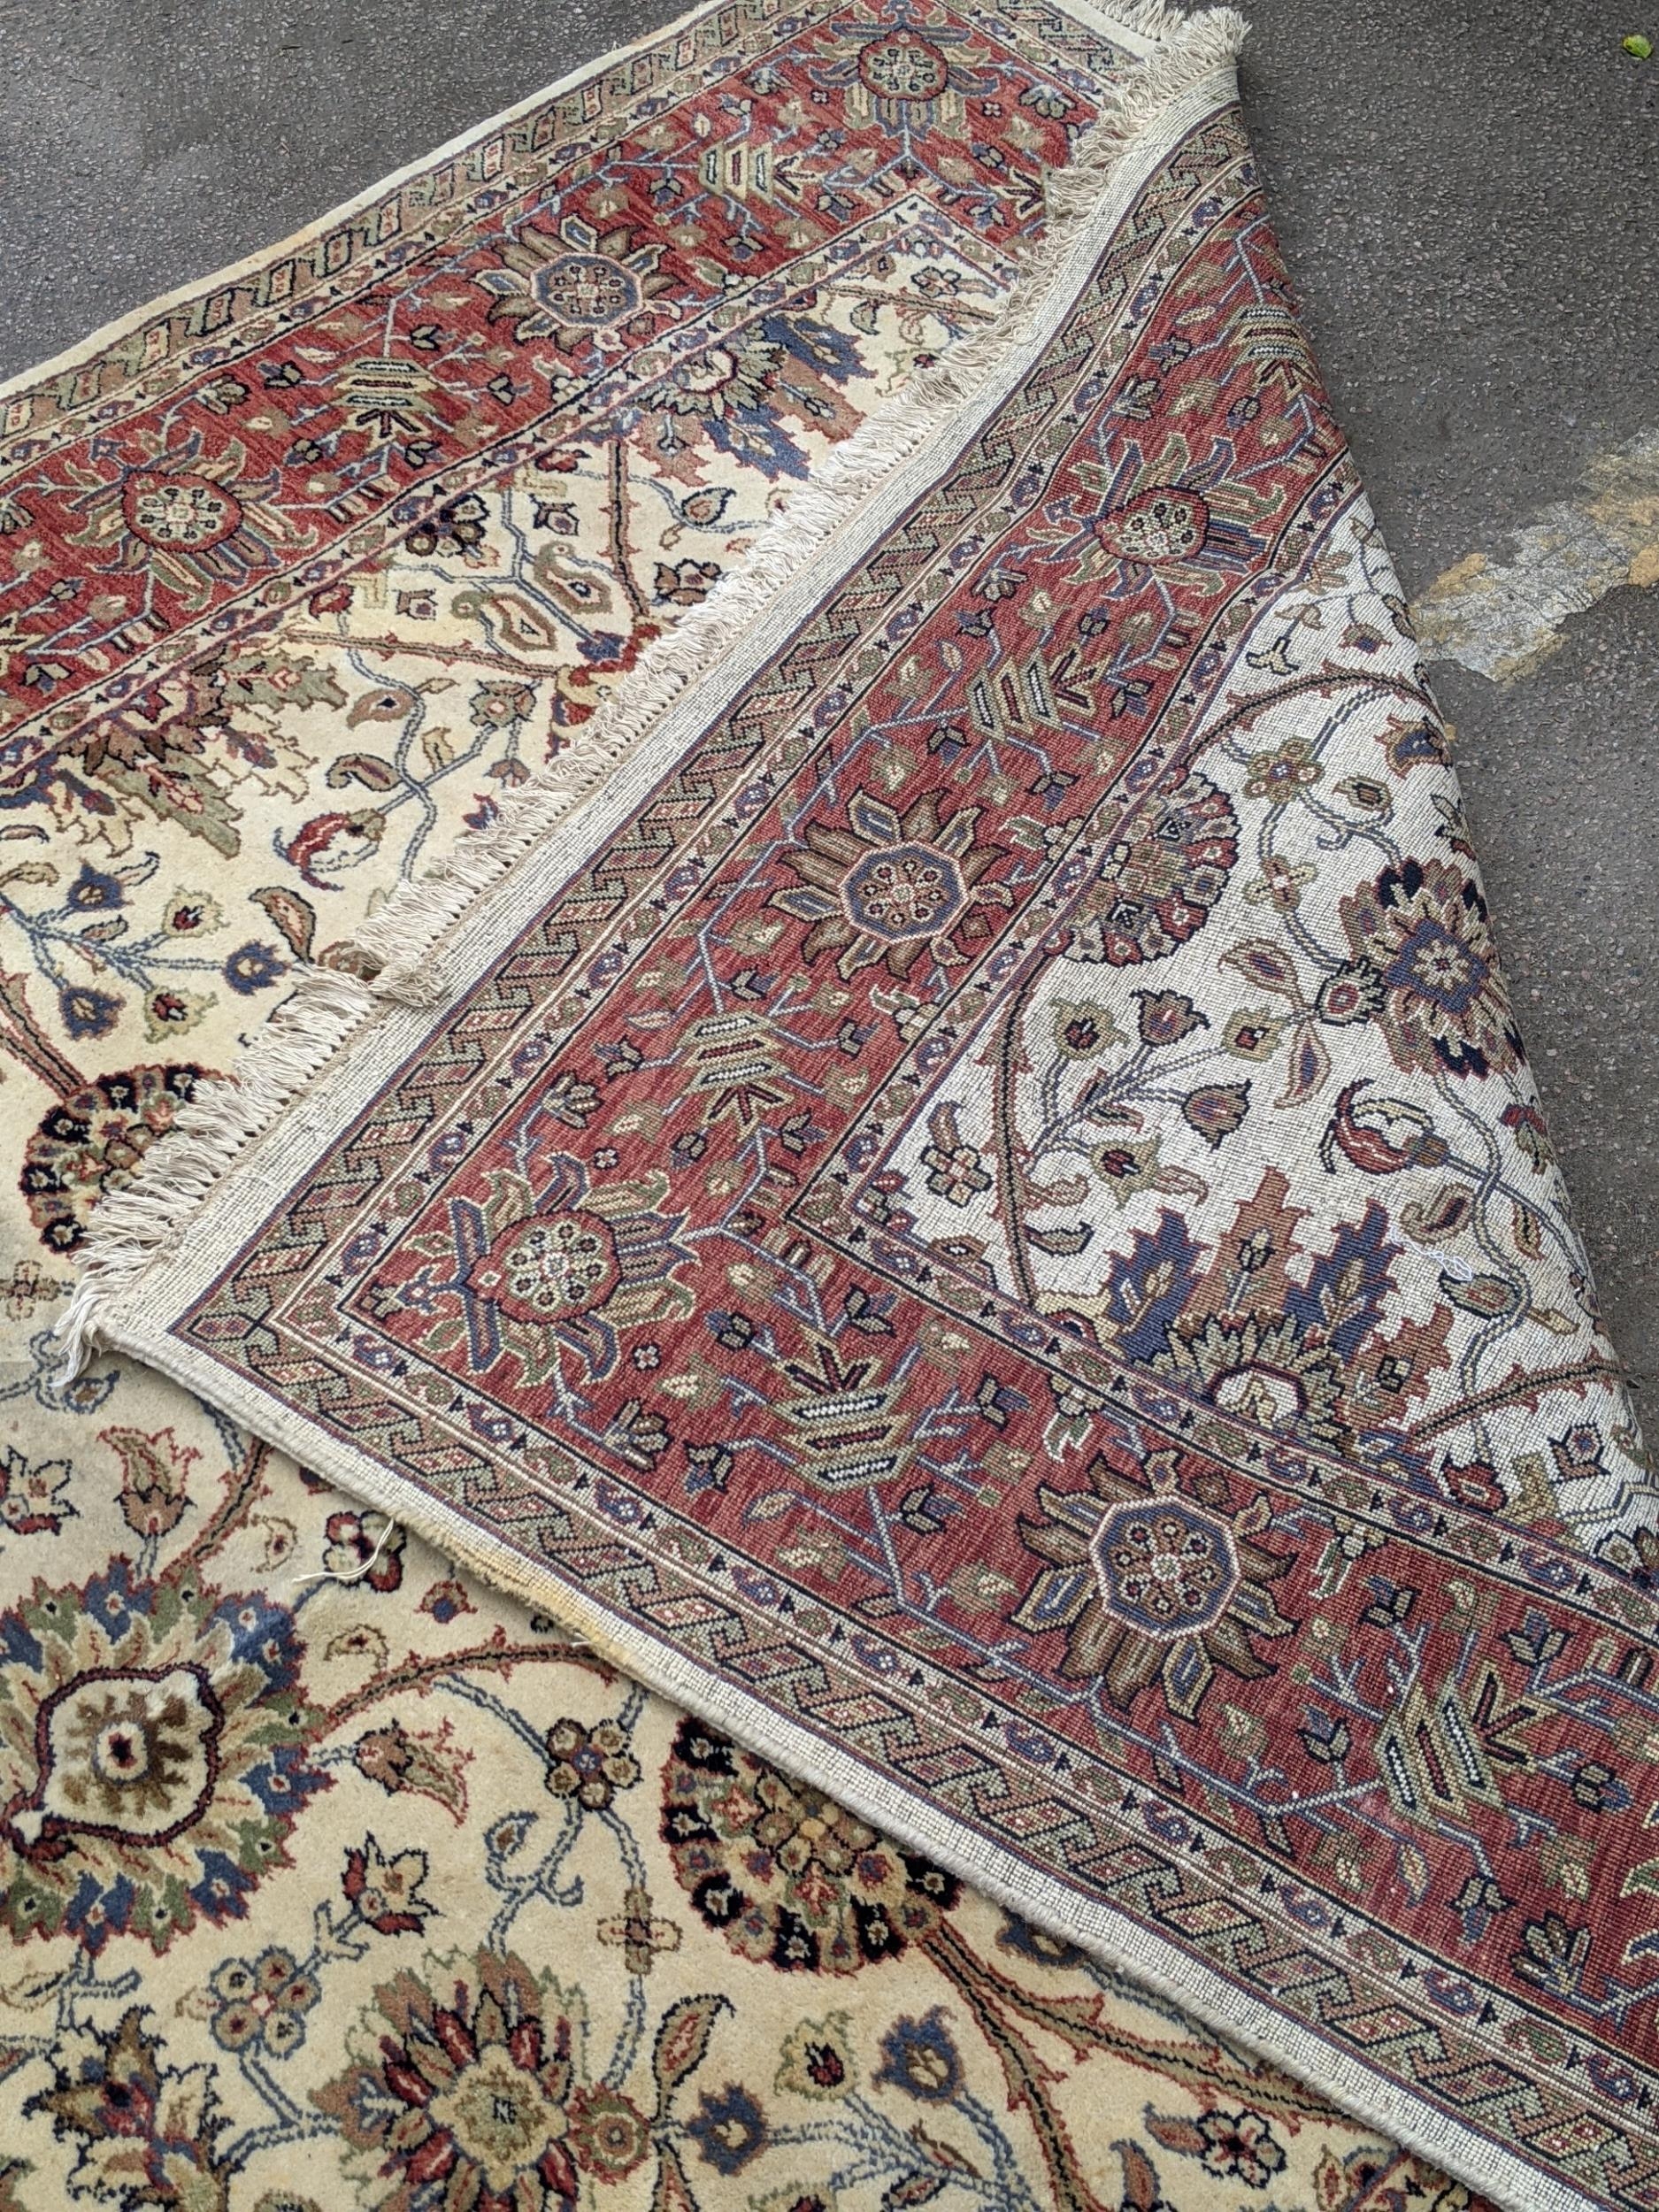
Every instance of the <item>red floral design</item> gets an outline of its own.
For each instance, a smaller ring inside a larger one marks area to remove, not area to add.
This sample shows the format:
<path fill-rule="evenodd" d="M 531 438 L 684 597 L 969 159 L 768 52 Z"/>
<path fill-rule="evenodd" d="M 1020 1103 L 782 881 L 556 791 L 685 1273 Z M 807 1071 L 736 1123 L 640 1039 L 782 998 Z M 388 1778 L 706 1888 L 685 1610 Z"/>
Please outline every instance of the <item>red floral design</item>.
<path fill-rule="evenodd" d="M 372 2170 L 396 2185 L 380 2201 L 386 2212 L 568 2212 L 580 2195 L 581 2170 L 610 2181 L 632 2170 L 644 2154 L 645 2123 L 626 2099 L 614 2093 L 582 2090 L 574 2068 L 579 2018 L 556 1982 L 513 1955 L 484 1951 L 434 1966 L 443 1993 L 407 1970 L 377 1990 L 368 2023 L 373 2055 L 358 2058 L 313 2098 Z"/>

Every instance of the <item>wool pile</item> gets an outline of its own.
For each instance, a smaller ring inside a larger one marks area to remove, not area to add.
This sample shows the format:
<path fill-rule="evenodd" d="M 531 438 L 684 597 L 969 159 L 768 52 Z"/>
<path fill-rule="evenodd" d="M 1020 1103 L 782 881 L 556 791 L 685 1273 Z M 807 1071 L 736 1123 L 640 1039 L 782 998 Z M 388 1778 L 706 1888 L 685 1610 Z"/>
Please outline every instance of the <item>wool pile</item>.
<path fill-rule="evenodd" d="M 5 1053 L 17 1141 L 0 1566 L 0 2024 L 9 2200 L 259 2212 L 1043 2208 L 1646 2207 L 1655 2190 L 1655 1496 L 1508 1000 L 1449 753 L 1401 591 L 1300 326 L 1236 97 L 1237 17 L 970 0 L 721 0 L 527 103 L 265 255 L 137 316 L 0 394 Z"/>

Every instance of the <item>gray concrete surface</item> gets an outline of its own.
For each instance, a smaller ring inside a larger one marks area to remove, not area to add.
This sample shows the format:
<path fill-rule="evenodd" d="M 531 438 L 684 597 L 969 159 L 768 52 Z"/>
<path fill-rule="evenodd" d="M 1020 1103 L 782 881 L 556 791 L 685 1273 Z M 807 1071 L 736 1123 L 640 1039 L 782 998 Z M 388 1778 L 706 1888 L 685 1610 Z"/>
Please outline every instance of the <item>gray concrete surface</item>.
<path fill-rule="evenodd" d="M 1644 29 L 1659 47 L 1659 0 L 1256 0 L 1243 83 L 1279 227 L 1334 396 L 1410 594 L 1472 552 L 1502 558 L 1509 535 L 1552 502 L 1572 498 L 1595 460 L 1659 425 L 1659 289 L 1651 203 L 1659 196 L 1659 66 L 1622 54 L 1622 35 Z M 97 324 L 296 228 L 326 207 L 595 54 L 680 12 L 669 0 L 0 0 L 0 374 L 46 357 Z M 1434 672 L 1451 717 L 1502 941 L 1616 1340 L 1659 1421 L 1659 589 L 1618 588 L 1564 626 L 1562 648 L 1534 673 L 1503 688 L 1451 664 Z"/>

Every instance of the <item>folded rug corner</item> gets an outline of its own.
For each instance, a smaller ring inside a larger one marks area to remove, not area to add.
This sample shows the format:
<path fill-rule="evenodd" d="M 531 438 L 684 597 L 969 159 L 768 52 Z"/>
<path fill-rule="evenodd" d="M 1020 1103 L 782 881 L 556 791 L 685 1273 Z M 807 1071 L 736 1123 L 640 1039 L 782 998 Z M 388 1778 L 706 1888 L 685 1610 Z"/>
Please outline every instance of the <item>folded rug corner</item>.
<path fill-rule="evenodd" d="M 287 998 L 226 1080 L 191 1083 L 142 1161 L 89 1215 L 63 1349 L 127 1351 L 586 1638 L 634 1675 L 1034 1924 L 1171 1996 L 1514 2212 L 1650 2206 L 1658 2180 L 1655 1492 L 1527 1069 L 1439 716 L 1395 576 L 1306 346 L 1235 99 L 1240 17 L 1142 5 L 1120 16 L 1108 68 L 1022 235 L 947 235 L 950 196 L 976 190 L 967 159 L 916 223 L 918 280 L 982 303 L 853 410 L 841 332 L 768 328 L 764 297 L 719 316 L 713 277 L 591 209 L 511 230 L 476 271 L 479 373 L 542 380 L 478 466 L 441 460 L 388 498 L 407 561 L 360 624 L 317 550 L 277 636 L 334 639 L 364 685 L 333 788 L 390 800 L 437 712 L 419 564 L 449 558 L 503 665 L 470 711 L 489 743 L 527 725 L 548 609 L 587 626 L 603 689 L 567 679 L 534 768 L 511 742 L 472 828 L 328 948 L 291 937 Z M 994 106 L 982 12 L 949 1 L 833 22 L 795 76 L 745 62 L 757 99 L 830 88 L 852 118 L 832 196 L 921 142 Z M 626 649 L 582 601 L 600 573 L 559 553 L 557 410 L 611 472 L 653 472 L 651 596 L 621 551 Z M 199 597 L 231 582 L 254 494 L 197 454 L 127 488 L 122 511 Z M 414 343 L 346 375 L 344 404 L 419 450 L 444 415 Z M 690 422 L 795 481 L 710 551 L 725 511 L 675 445 Z M 343 803 L 292 864 L 390 835 Z M 366 526 L 342 479 L 336 568 L 349 576 Z M 839 250 L 776 188 L 825 283 Z M 1071 96 L 1046 85 L 1031 99 L 1027 156 Z M 664 110 L 627 119 L 646 158 L 674 136 Z M 378 715 L 410 733 L 396 754 L 362 738 Z M 833 427 L 811 449 L 764 411 Z"/>

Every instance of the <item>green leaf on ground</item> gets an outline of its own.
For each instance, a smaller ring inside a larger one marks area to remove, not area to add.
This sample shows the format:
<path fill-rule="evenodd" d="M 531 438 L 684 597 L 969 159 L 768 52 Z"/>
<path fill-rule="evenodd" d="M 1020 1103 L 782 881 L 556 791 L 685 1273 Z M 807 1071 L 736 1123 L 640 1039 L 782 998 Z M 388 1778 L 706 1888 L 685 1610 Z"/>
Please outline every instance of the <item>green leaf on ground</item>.
<path fill-rule="evenodd" d="M 1638 33 L 1626 35 L 1622 42 L 1622 50 L 1634 58 L 1644 60 L 1651 58 L 1654 50 L 1652 41 L 1644 35 Z"/>

